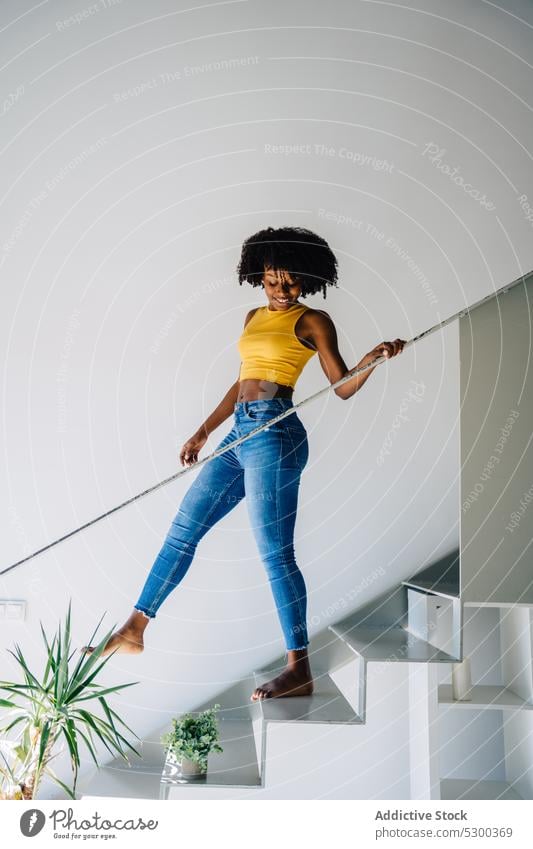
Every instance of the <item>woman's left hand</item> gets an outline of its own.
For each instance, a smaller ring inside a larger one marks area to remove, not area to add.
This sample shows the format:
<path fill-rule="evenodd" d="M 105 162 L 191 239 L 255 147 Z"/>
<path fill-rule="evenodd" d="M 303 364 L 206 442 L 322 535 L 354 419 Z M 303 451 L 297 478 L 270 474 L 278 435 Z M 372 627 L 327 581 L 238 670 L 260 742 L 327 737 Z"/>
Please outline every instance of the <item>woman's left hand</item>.
<path fill-rule="evenodd" d="M 380 356 L 384 356 L 388 359 L 402 352 L 403 348 L 405 344 L 405 340 L 397 338 L 393 342 L 387 341 L 380 343 L 366 355 L 372 360 Z"/>

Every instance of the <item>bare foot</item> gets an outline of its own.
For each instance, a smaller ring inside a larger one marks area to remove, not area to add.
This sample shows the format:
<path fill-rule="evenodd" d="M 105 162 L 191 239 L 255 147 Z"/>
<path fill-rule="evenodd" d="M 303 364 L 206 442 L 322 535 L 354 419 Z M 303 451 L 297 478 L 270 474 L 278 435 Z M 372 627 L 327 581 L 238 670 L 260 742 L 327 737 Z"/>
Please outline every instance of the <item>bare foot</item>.
<path fill-rule="evenodd" d="M 270 681 L 264 683 L 257 687 L 251 697 L 252 701 L 268 698 L 307 696 L 313 694 L 313 681 L 306 649 L 294 651 L 288 651 L 288 665 L 280 674 Z"/>
<path fill-rule="evenodd" d="M 143 633 L 150 620 L 139 611 L 134 610 L 125 624 L 109 638 L 104 648 L 101 656 L 104 656 L 116 650 L 116 653 L 139 654 L 144 650 Z M 94 650 L 94 646 L 82 646 L 81 651 L 90 655 Z"/>

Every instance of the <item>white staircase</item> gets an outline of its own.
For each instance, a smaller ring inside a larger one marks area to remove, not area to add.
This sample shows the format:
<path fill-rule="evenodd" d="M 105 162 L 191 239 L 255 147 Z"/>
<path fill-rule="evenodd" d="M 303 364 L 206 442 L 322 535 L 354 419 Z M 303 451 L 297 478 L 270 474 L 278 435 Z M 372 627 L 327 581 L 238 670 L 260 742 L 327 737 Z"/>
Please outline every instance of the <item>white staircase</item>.
<path fill-rule="evenodd" d="M 223 753 L 210 755 L 207 777 L 199 783 L 180 780 L 178 766 L 165 760 L 163 746 L 155 740 L 143 742 L 140 749 L 142 757 L 130 756 L 131 768 L 117 758 L 95 773 L 81 798 L 110 796 L 164 799 L 193 798 L 250 798 L 268 787 L 270 774 L 282 772 L 284 781 L 298 780 L 303 760 L 303 750 L 311 748 L 315 759 L 319 753 L 315 746 L 322 736 L 324 741 L 331 738 L 331 729 L 342 730 L 349 735 L 353 727 L 361 724 L 361 719 L 327 672 L 313 663 L 314 691 L 311 696 L 305 697 L 250 701 L 250 695 L 257 685 L 277 675 L 285 664 L 281 660 L 277 664 L 261 669 L 218 696 L 216 700 L 222 706 L 217 716 Z M 288 757 L 287 739 L 294 739 L 294 732 L 301 736 L 299 757 Z M 336 742 L 342 747 L 343 733 Z"/>
<path fill-rule="evenodd" d="M 453 552 L 439 562 L 312 638 L 309 649 L 315 687 L 313 696 L 249 701 L 255 687 L 276 675 L 284 665 L 285 657 L 241 680 L 196 710 L 220 703 L 219 720 L 222 753 L 210 755 L 207 777 L 199 782 L 183 782 L 175 764 L 166 761 L 160 738 L 166 727 L 140 747 L 142 757 L 131 756 L 131 767 L 116 759 L 92 775 L 80 798 L 114 797 L 167 799 L 321 798 L 531 799 L 528 753 L 515 752 L 514 740 L 525 737 L 532 724 L 531 674 L 524 677 L 524 657 L 532 655 L 533 605 L 472 610 L 466 623 L 458 592 L 458 552 Z M 490 659 L 499 653 L 504 659 L 497 672 L 502 681 L 474 685 L 471 702 L 452 699 L 451 666 L 462 659 L 464 633 L 468 639 L 470 653 L 488 640 L 485 655 Z M 485 730 L 479 723 L 489 710 L 490 714 L 493 764 L 483 750 Z M 506 750 L 498 763 L 498 745 L 493 745 L 497 735 Z M 376 751 L 380 751 L 381 769 L 375 770 Z M 498 639 L 493 633 L 498 621 Z"/>

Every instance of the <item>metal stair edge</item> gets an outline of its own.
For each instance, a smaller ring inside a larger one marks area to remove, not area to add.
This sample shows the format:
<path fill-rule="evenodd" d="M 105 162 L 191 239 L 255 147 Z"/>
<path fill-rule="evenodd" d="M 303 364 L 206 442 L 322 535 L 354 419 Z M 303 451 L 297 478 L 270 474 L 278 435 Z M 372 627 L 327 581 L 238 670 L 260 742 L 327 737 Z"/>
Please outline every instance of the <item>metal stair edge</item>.
<path fill-rule="evenodd" d="M 439 589 L 438 584 L 432 585 L 428 582 L 426 586 L 423 582 L 418 582 L 415 580 L 405 580 L 400 582 L 402 586 L 430 595 L 436 595 L 444 598 L 448 598 L 454 600 L 460 600 L 460 591 L 458 586 L 457 588 L 457 592 L 453 592 L 450 590 Z"/>
<path fill-rule="evenodd" d="M 461 662 L 459 658 L 453 656 L 418 637 L 407 629 L 399 625 L 393 626 L 353 626 L 349 629 L 343 629 L 342 622 L 327 626 L 337 637 L 345 642 L 354 653 L 364 658 L 366 662 L 420 662 L 425 663 L 438 662 L 454 663 Z M 396 651 L 401 651 L 405 648 L 404 656 L 398 657 Z M 374 635 L 375 639 L 369 641 L 369 637 Z M 359 630 L 360 638 L 355 637 Z M 395 651 L 390 651 L 394 646 L 396 642 Z"/>

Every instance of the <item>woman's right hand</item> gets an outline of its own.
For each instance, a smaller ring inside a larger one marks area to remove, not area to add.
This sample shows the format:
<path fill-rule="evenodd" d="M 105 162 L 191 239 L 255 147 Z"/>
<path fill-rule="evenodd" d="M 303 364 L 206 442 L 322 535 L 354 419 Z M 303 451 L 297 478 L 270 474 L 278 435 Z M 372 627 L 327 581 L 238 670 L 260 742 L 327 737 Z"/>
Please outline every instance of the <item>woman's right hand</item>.
<path fill-rule="evenodd" d="M 207 440 L 207 437 L 196 434 L 185 442 L 182 447 L 179 456 L 181 464 L 188 467 L 199 461 L 198 460 L 198 453 L 204 445 Z"/>

